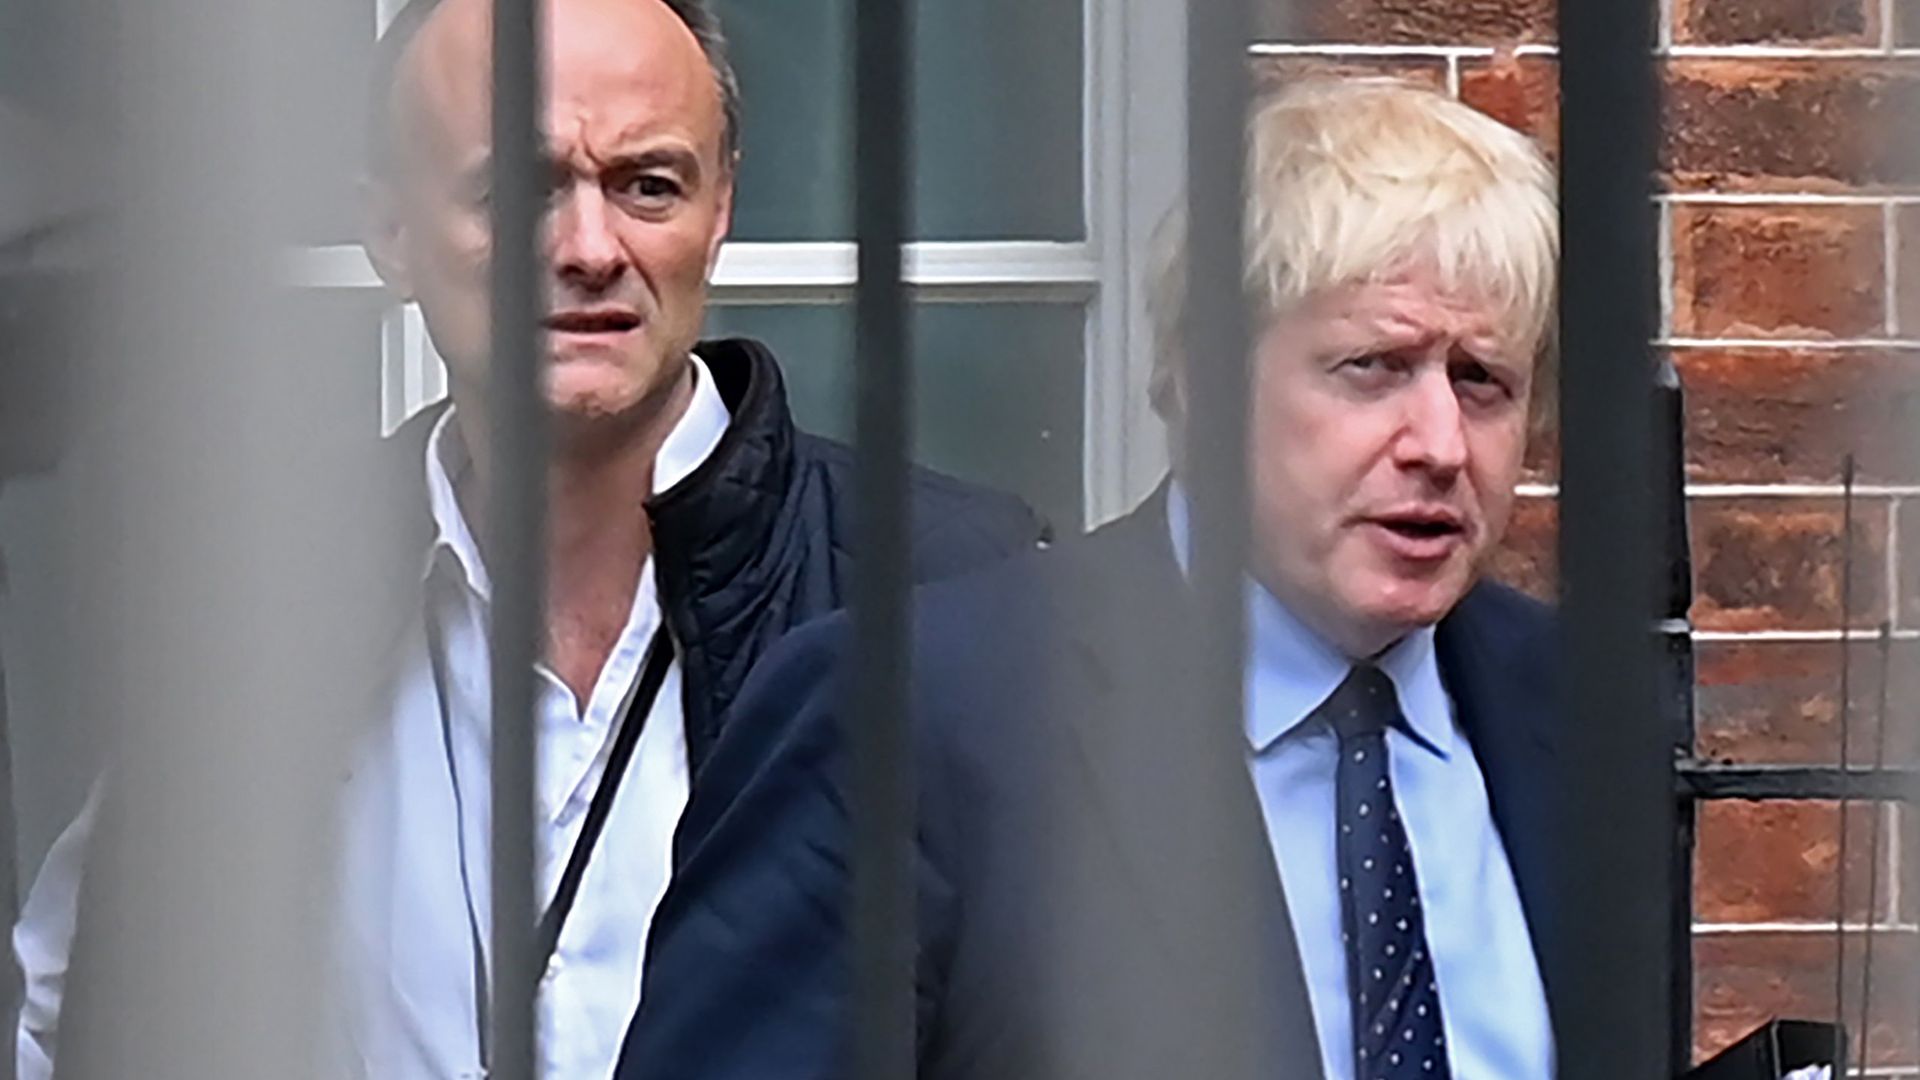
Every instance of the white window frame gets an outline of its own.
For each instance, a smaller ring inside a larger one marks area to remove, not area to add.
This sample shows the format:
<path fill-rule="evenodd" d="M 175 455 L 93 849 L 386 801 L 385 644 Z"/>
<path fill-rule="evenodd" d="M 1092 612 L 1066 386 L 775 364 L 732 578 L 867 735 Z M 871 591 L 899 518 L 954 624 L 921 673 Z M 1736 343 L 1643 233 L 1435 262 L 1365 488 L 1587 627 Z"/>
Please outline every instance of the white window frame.
<path fill-rule="evenodd" d="M 1159 219 L 1176 198 L 1184 177 L 1184 18 L 1182 6 L 1158 0 L 1084 0 L 1083 193 L 1086 241 L 1069 243 L 1028 241 L 920 242 L 908 245 L 902 271 L 917 300 L 942 303 L 1065 302 L 1086 305 L 1083 474 L 1084 525 L 1094 526 L 1130 510 L 1166 473 L 1164 432 L 1146 402 L 1152 340 L 1145 305 L 1151 237 Z M 845 303 L 855 282 L 855 244 L 831 242 L 731 242 L 724 246 L 710 291 L 713 305 Z M 382 422 L 387 431 L 446 392 L 446 376 L 415 306 L 393 306 L 382 318 Z M 291 253 L 288 275 L 303 287 L 375 291 L 381 285 L 359 246 L 301 248 Z M 378 28 L 385 26 L 404 0 L 377 0 Z"/>

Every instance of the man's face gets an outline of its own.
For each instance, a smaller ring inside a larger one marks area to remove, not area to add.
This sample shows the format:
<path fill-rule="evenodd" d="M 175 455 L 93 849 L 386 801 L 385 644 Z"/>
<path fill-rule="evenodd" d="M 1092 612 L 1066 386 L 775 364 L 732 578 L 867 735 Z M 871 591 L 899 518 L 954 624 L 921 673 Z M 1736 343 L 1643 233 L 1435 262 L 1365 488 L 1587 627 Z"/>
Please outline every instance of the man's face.
<path fill-rule="evenodd" d="M 1412 273 L 1381 282 L 1340 287 L 1314 295 L 1267 327 L 1258 348 L 1253 380 L 1251 493 L 1257 577 L 1302 619 L 1354 658 L 1371 656 L 1415 628 L 1436 623 L 1465 595 L 1506 525 L 1526 446 L 1533 361 L 1532 352 L 1500 338 L 1496 313 L 1483 303 L 1437 289 L 1430 274 Z"/>
<path fill-rule="evenodd" d="M 546 132 L 551 190 L 543 241 L 547 293 L 546 384 L 550 404 L 564 421 L 617 418 L 671 390 L 703 323 L 707 278 L 730 223 L 733 171 L 723 152 L 723 113 L 716 81 L 696 40 L 665 4 L 643 0 L 554 0 L 545 7 L 548 22 Z M 483 385 L 489 351 L 490 28 L 485 0 L 451 0 L 429 20 L 403 62 L 393 104 L 402 177 L 389 184 L 372 246 L 389 282 L 420 302 L 436 347 L 448 361 L 457 388 Z"/>

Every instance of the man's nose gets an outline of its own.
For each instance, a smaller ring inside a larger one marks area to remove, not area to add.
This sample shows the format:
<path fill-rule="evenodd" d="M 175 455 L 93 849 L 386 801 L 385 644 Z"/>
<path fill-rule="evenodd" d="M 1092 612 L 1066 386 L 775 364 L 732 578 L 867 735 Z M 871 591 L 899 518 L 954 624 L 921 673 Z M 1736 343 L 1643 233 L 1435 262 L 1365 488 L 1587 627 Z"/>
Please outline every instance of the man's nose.
<path fill-rule="evenodd" d="M 575 184 L 559 194 L 549 225 L 552 268 L 563 283 L 591 290 L 604 289 L 618 279 L 625 266 L 623 251 L 614 228 L 613 209 L 597 186 L 589 184 Z"/>
<path fill-rule="evenodd" d="M 1422 374 L 1407 389 L 1405 424 L 1396 447 L 1396 455 L 1403 466 L 1426 470 L 1438 479 L 1451 480 L 1466 464 L 1467 448 L 1461 404 L 1450 374 L 1442 367 Z"/>

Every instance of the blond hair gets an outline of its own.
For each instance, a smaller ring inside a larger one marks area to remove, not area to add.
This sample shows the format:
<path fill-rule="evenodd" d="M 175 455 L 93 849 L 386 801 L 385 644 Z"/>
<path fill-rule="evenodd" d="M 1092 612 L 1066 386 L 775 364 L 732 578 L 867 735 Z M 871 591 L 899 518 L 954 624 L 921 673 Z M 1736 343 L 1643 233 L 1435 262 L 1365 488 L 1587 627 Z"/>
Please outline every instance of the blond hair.
<path fill-rule="evenodd" d="M 1248 127 L 1245 284 L 1256 322 L 1284 314 L 1306 296 L 1331 288 L 1377 279 L 1416 266 L 1434 271 L 1442 288 L 1470 292 L 1493 306 L 1513 347 L 1536 354 L 1533 405 L 1536 421 L 1549 414 L 1554 382 L 1552 337 L 1559 242 L 1554 173 L 1537 146 L 1524 135 L 1445 95 L 1392 80 L 1372 78 L 1303 81 L 1256 101 Z M 1149 389 L 1155 409 L 1171 422 L 1184 415 L 1179 381 L 1186 283 L 1184 214 L 1174 212 L 1157 238 L 1150 304 L 1156 359 Z"/>

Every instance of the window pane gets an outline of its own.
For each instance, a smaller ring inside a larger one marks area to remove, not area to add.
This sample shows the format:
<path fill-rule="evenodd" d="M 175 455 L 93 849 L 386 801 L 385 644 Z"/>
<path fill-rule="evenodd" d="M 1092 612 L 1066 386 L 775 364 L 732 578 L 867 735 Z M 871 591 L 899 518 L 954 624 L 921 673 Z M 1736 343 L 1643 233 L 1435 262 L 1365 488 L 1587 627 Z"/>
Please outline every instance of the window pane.
<path fill-rule="evenodd" d="M 1082 3 L 1078 0 L 921 0 L 915 5 L 914 213 L 916 238 L 945 240 L 1026 239 L 1076 240 L 1084 236 L 1082 201 Z M 786 0 L 717 0 L 742 85 L 745 108 L 744 154 L 733 236 L 742 240 L 814 240 L 851 238 L 853 23 L 848 0 L 801 4 Z"/>
<path fill-rule="evenodd" d="M 1085 237 L 1082 191 L 1083 4 L 1078 0 L 921 0 L 915 11 L 914 209 L 916 238 L 950 240 L 1028 239 L 1075 240 Z M 788 0 L 716 0 L 743 87 L 745 156 L 735 213 L 734 238 L 754 241 L 850 239 L 852 232 L 852 14 L 847 0 L 796 5 Z M 282 202 L 296 243 L 335 244 L 357 239 L 353 181 L 362 157 L 362 104 L 376 18 L 371 0 L 294 6 L 275 31 L 300 44 L 280 50 L 285 100 L 274 105 L 288 116 L 286 158 L 301 193 Z"/>
<path fill-rule="evenodd" d="M 921 304 L 913 310 L 916 460 L 942 471 L 1023 496 L 1063 533 L 1076 532 L 1083 516 L 1083 372 L 1085 309 L 1077 305 L 1035 304 Z M 745 335 L 765 341 L 780 358 L 796 419 L 808 431 L 851 441 L 854 424 L 853 311 L 848 306 L 721 306 L 709 312 L 709 335 Z"/>

